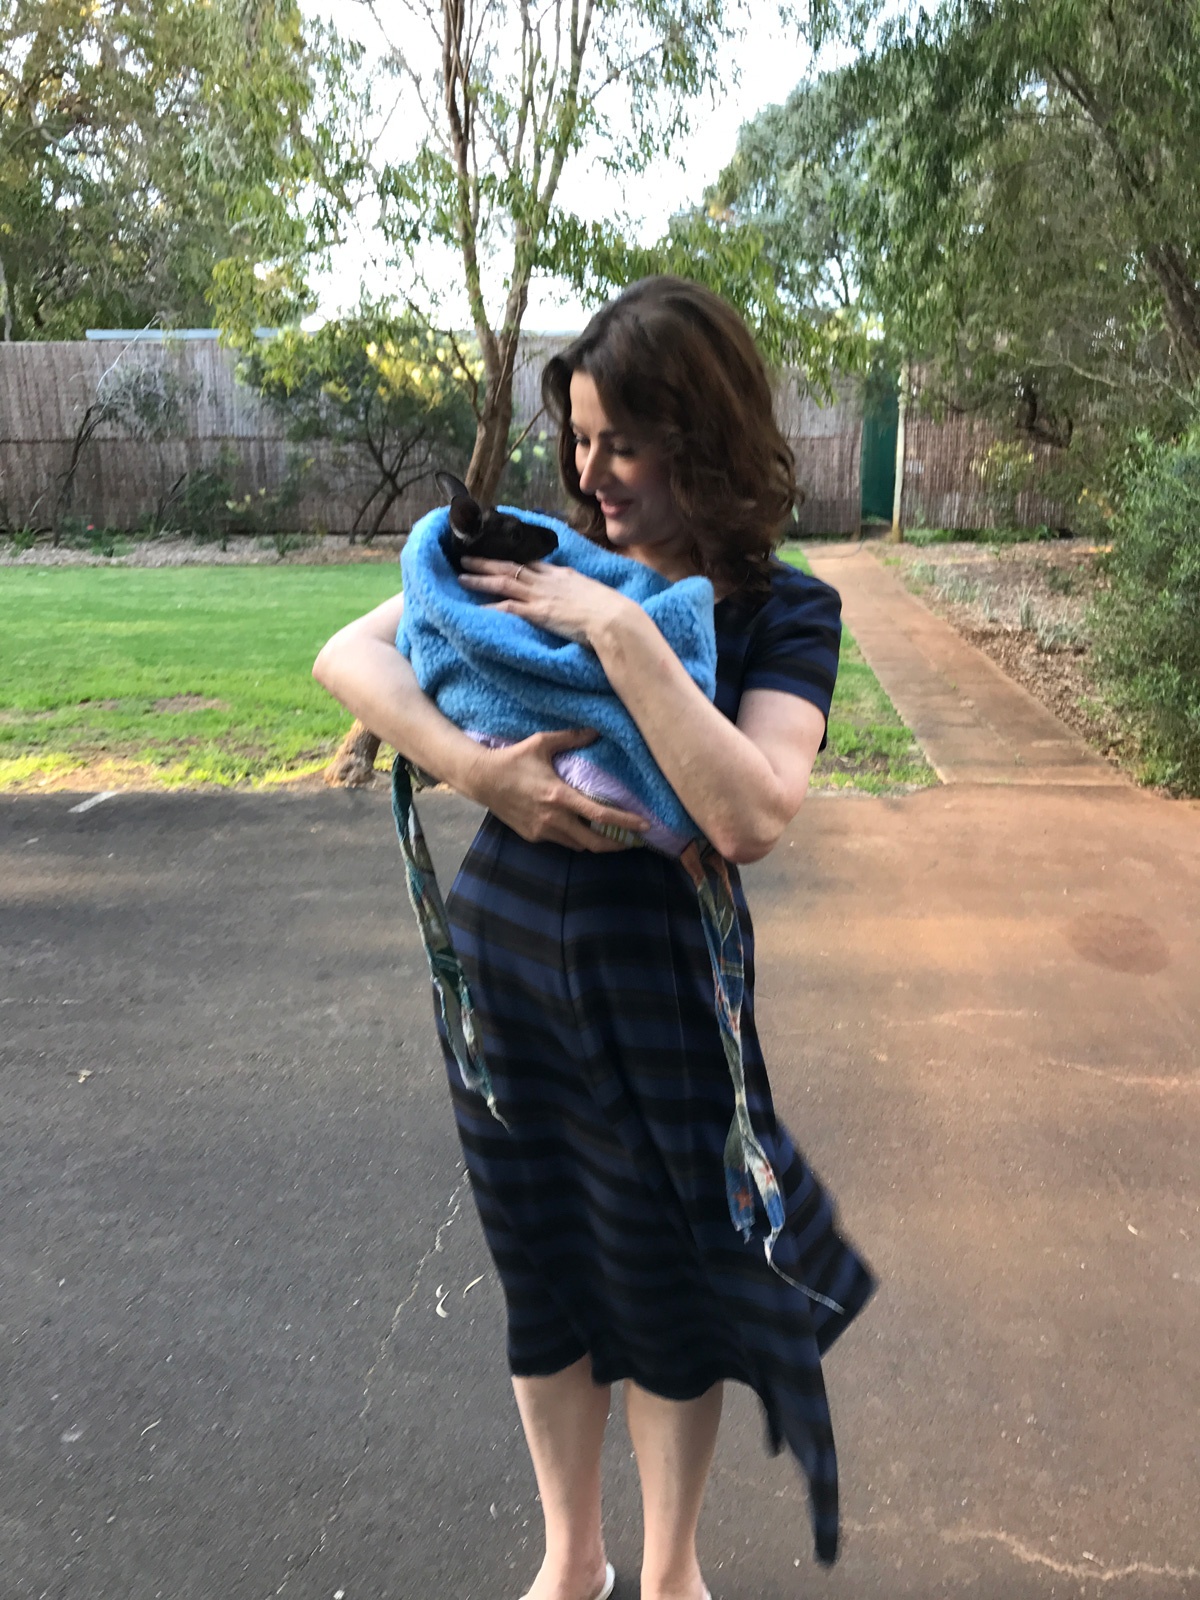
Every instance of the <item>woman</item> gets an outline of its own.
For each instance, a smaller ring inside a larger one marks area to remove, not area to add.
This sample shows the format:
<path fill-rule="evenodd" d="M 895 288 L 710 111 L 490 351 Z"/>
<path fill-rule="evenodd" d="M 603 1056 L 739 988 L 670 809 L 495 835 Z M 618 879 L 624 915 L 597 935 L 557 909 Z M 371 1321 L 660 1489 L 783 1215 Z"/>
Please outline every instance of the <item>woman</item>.
<path fill-rule="evenodd" d="M 482 1022 L 487 1064 L 508 1129 L 449 1071 L 456 1116 L 479 1213 L 506 1295 L 513 1384 L 543 1503 L 547 1554 L 526 1600 L 603 1600 L 613 1587 L 601 1530 L 600 1461 L 611 1383 L 622 1379 L 644 1502 L 643 1600 L 705 1600 L 694 1540 L 727 1378 L 749 1383 L 762 1398 L 773 1443 L 788 1442 L 809 1475 L 819 1556 L 836 1555 L 836 1467 L 818 1356 L 867 1299 L 872 1280 L 835 1231 L 828 1201 L 775 1117 L 754 1026 L 752 929 L 732 868 L 746 955 L 743 1039 L 751 1116 L 786 1196 L 788 1220 L 768 1265 L 759 1239 L 746 1244 L 729 1222 L 722 1156 L 734 1095 L 715 1017 L 712 974 L 691 881 L 667 856 L 615 843 L 592 824 L 644 828 L 641 819 L 590 801 L 556 777 L 552 756 L 590 741 L 588 730 L 539 734 L 507 749 L 485 750 L 449 723 L 423 695 L 395 643 L 401 596 L 338 633 L 319 655 L 314 674 L 344 705 L 414 762 L 488 808 L 448 903 L 453 932 Z M 732 864 L 765 857 L 800 807 L 823 736 L 837 665 L 839 601 L 834 591 L 771 557 L 796 495 L 791 454 L 775 424 L 765 368 L 740 317 L 716 295 L 683 280 L 659 277 L 635 284 L 600 312 L 544 374 L 545 403 L 559 426 L 560 473 L 583 532 L 672 580 L 700 572 L 714 581 L 719 665 L 715 704 L 695 686 L 642 608 L 566 566 L 465 560 L 463 582 L 488 602 L 593 649 L 663 772 L 710 843 Z"/>

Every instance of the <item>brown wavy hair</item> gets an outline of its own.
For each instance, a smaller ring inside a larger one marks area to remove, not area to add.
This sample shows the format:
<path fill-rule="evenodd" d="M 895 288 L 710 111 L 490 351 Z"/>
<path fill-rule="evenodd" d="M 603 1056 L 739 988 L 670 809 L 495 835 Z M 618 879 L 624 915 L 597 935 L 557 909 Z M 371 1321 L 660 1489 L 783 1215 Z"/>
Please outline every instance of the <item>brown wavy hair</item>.
<path fill-rule="evenodd" d="M 750 594 L 767 588 L 769 557 L 798 498 L 793 455 L 774 418 L 771 388 L 764 363 L 742 318 L 724 299 L 697 283 L 670 275 L 637 280 L 598 312 L 575 341 L 546 364 L 542 380 L 543 401 L 559 430 L 558 455 L 562 483 L 577 508 L 574 519 L 581 532 L 606 547 L 605 522 L 596 498 L 581 491 L 570 414 L 570 381 L 576 371 L 590 375 L 611 423 L 653 443 L 665 455 L 673 499 L 693 534 L 692 558 L 701 573 L 721 585 Z"/>

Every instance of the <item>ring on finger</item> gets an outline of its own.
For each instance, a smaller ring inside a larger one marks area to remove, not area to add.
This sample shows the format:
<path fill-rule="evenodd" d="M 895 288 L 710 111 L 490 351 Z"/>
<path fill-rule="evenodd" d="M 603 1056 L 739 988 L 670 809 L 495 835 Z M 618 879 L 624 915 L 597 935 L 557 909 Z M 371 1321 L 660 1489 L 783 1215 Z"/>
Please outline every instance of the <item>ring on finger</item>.
<path fill-rule="evenodd" d="M 512 576 L 514 580 L 520 580 L 522 574 L 524 570 L 524 564 L 519 564 L 514 569 Z"/>

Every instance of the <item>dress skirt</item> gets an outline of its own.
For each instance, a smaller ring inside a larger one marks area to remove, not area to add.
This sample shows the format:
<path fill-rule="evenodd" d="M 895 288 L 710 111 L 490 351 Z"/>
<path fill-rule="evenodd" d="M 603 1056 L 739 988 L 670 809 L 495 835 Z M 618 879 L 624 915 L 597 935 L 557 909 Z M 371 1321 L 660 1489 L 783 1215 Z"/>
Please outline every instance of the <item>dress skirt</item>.
<path fill-rule="evenodd" d="M 551 1375 L 587 1355 L 598 1385 L 628 1378 L 665 1399 L 694 1399 L 722 1379 L 747 1383 L 762 1400 L 771 1446 L 790 1446 L 809 1481 L 817 1556 L 835 1559 L 838 1527 L 836 1459 L 820 1356 L 865 1303 L 874 1284 L 866 1267 L 836 1231 L 831 1203 L 775 1114 L 753 1018 L 753 933 L 741 886 L 731 867 L 745 950 L 746 994 L 742 1023 L 749 1113 L 785 1196 L 788 1220 L 774 1250 L 775 1272 L 764 1256 L 765 1214 L 748 1243 L 732 1225 L 726 1198 L 723 1153 L 735 1102 L 714 1009 L 713 978 L 694 888 L 679 863 L 644 848 L 598 855 L 526 842 L 489 814 L 470 849 L 447 903 L 454 942 L 468 976 L 502 1124 L 463 1082 L 443 1037 L 454 1109 L 473 1192 L 507 1301 L 509 1362 L 514 1375 Z"/>

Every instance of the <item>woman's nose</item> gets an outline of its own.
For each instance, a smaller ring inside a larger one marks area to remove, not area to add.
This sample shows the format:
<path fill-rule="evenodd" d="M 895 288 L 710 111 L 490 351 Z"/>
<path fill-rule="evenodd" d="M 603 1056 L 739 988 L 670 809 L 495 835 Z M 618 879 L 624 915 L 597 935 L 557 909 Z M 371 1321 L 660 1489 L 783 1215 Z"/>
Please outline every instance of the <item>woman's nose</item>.
<path fill-rule="evenodd" d="M 601 475 L 601 459 L 597 447 L 593 446 L 587 449 L 583 464 L 579 471 L 580 488 L 586 495 L 594 492 L 600 481 Z"/>

